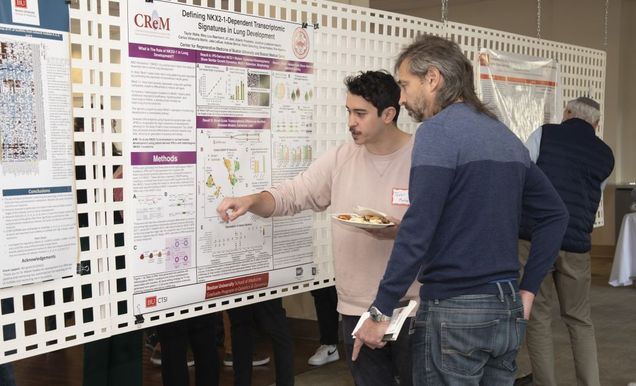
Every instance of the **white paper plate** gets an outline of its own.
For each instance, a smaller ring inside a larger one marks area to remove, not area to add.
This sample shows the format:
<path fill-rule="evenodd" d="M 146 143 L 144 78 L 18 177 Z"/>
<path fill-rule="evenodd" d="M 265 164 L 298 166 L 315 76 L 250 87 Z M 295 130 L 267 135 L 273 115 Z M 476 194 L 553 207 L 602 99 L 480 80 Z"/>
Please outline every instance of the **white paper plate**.
<path fill-rule="evenodd" d="M 379 224 L 364 222 L 359 222 L 347 220 L 342 219 L 338 218 L 338 215 L 356 215 L 351 213 L 343 213 L 339 214 L 333 214 L 332 217 L 339 222 L 346 225 L 353 226 L 358 228 L 369 229 L 379 229 L 384 228 L 396 225 L 393 223 L 383 224 Z"/>

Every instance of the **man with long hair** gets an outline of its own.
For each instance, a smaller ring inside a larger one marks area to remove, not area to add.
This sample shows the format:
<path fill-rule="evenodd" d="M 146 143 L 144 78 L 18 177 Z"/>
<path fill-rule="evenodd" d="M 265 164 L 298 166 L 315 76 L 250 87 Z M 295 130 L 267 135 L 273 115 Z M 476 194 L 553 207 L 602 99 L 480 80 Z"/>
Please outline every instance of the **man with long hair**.
<path fill-rule="evenodd" d="M 564 205 L 547 178 L 530 159 L 523 143 L 482 104 L 474 90 L 472 66 L 457 44 L 437 36 L 423 36 L 406 48 L 399 56 L 396 64 L 401 90 L 400 102 L 416 120 L 422 122 L 416 134 L 412 157 L 409 188 L 410 206 L 403 219 L 378 293 L 369 310 L 372 316 L 358 332 L 353 355 L 355 360 L 363 343 L 372 348 L 383 347 L 382 337 L 389 323 L 385 321 L 415 277 L 421 282 L 419 307 L 411 337 L 414 385 L 513 385 L 516 367 L 515 357 L 523 339 L 526 323 L 534 297 L 546 273 L 556 257 L 568 218 Z M 524 277 L 518 282 L 517 238 L 522 209 L 537 222 L 533 230 L 533 243 Z"/>

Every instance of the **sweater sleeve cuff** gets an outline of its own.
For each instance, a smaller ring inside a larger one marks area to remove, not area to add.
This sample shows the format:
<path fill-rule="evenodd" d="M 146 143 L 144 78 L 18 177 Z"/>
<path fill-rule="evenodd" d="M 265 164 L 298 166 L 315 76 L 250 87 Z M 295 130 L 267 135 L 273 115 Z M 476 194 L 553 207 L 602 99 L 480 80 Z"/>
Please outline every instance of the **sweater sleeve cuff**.
<path fill-rule="evenodd" d="M 275 208 L 270 217 L 284 216 L 283 210 L 284 206 L 283 208 L 282 196 L 280 192 L 277 188 L 273 187 L 263 190 L 263 192 L 267 192 L 271 194 L 274 199 L 275 204 Z"/>
<path fill-rule="evenodd" d="M 382 296 L 379 294 L 372 304 L 383 314 L 388 316 L 392 316 L 395 307 L 398 301 L 392 299 L 387 296 Z"/>

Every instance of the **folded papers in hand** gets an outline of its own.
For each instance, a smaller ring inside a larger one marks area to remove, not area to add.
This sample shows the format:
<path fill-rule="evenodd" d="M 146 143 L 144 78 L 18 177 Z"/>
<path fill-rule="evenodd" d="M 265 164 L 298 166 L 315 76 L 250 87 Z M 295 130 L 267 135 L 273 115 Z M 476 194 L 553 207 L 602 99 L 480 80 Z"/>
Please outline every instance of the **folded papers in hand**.
<path fill-rule="evenodd" d="M 389 325 L 383 338 L 383 341 L 396 341 L 404 323 L 411 313 L 415 308 L 418 303 L 414 300 L 400 302 L 397 308 L 394 309 Z M 355 338 L 355 334 L 362 325 L 370 316 L 368 311 L 362 314 L 351 335 Z"/>

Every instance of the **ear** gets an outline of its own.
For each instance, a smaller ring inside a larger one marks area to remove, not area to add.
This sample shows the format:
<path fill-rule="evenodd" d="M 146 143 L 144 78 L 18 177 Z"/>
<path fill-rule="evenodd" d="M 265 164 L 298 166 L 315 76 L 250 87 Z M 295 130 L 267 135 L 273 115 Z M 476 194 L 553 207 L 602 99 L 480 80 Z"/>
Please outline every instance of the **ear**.
<path fill-rule="evenodd" d="M 434 67 L 430 67 L 427 72 L 427 73 L 424 78 L 425 78 L 424 84 L 427 86 L 432 90 L 437 90 L 442 84 L 443 79 L 441 74 L 438 68 Z"/>
<path fill-rule="evenodd" d="M 386 124 L 391 124 L 397 112 L 395 108 L 396 107 L 389 106 L 382 111 L 381 116 L 382 121 Z"/>

